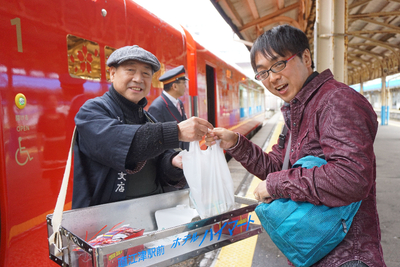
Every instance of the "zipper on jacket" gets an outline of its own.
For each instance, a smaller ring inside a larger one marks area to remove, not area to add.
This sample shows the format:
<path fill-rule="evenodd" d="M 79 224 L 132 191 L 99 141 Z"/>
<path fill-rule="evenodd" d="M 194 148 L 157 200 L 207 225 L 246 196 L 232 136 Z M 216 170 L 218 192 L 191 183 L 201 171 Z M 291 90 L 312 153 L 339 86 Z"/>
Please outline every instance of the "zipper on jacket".
<path fill-rule="evenodd" d="M 141 107 L 139 107 L 139 118 L 142 118 L 143 116 L 143 108 Z"/>

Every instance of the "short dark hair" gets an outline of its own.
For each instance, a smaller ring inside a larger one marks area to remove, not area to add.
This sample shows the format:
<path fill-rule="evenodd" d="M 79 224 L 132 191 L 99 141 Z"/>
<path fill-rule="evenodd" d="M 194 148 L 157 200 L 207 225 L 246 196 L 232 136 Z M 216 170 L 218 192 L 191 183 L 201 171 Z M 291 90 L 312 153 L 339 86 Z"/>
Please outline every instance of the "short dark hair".
<path fill-rule="evenodd" d="M 167 92 L 171 90 L 172 86 L 175 82 L 172 83 L 164 84 L 164 90 Z"/>
<path fill-rule="evenodd" d="M 304 32 L 299 29 L 286 24 L 277 26 L 260 35 L 254 43 L 250 52 L 251 62 L 252 67 L 255 72 L 257 71 L 255 60 L 256 54 L 261 53 L 265 57 L 273 57 L 275 56 L 274 52 L 280 56 L 283 57 L 287 56 L 288 53 L 293 54 L 300 52 L 302 52 L 307 49 L 309 50 L 311 56 L 311 53 L 308 39 Z M 311 68 L 314 69 L 314 63 L 312 60 L 312 64 Z M 297 54 L 301 59 L 302 53 Z"/>

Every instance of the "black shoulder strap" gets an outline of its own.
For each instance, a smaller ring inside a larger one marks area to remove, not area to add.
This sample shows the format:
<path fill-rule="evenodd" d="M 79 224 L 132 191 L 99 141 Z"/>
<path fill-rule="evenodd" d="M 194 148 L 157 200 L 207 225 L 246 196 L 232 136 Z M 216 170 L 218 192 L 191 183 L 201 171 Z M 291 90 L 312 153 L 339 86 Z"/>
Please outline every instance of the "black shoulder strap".
<path fill-rule="evenodd" d="M 287 126 L 286 125 L 285 123 L 282 131 L 280 135 L 279 136 L 279 144 L 278 142 L 279 148 L 283 149 L 285 146 L 285 140 L 288 130 Z"/>

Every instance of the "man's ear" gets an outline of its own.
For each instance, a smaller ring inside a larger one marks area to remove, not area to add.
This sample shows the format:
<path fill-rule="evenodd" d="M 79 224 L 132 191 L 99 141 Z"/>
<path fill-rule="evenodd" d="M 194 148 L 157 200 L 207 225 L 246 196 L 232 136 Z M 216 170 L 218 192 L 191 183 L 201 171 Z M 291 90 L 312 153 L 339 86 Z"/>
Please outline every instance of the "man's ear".
<path fill-rule="evenodd" d="M 178 89 L 178 84 L 174 82 L 172 85 L 172 89 L 175 91 L 179 90 Z"/>
<path fill-rule="evenodd" d="M 112 66 L 109 68 L 110 76 L 110 81 L 113 82 L 115 76 L 116 70 L 116 68 Z"/>
<path fill-rule="evenodd" d="M 312 60 L 310 51 L 307 49 L 305 50 L 304 51 L 302 57 L 303 62 L 305 63 L 307 67 L 311 67 L 312 63 Z"/>

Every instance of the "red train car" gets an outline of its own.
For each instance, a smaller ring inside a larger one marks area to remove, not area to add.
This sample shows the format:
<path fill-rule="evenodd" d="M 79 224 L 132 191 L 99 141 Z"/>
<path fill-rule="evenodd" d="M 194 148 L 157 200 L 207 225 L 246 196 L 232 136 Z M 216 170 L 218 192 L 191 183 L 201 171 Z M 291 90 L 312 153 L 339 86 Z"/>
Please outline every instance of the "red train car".
<path fill-rule="evenodd" d="M 155 74 L 148 99 L 150 103 L 162 92 L 162 86 L 157 80 L 165 71 L 179 65 L 185 65 L 190 79 L 189 91 L 182 99 L 188 114 L 205 118 L 217 126 L 231 128 L 246 135 L 259 128 L 264 118 L 264 91 L 262 87 L 194 41 L 187 31 L 172 27 L 130 0 L 61 0 L 57 1 L 35 0 L 2 0 L 0 6 L 1 51 L 0 62 L 0 165 L 0 209 L 1 223 L 0 266 L 57 266 L 49 257 L 45 215 L 53 212 L 61 182 L 74 123 L 73 119 L 80 106 L 88 99 L 102 94 L 108 90 L 109 85 L 106 61 L 114 49 L 127 45 L 137 44 L 156 55 L 162 64 L 161 70 Z M 65 209 L 70 209 L 72 185 L 70 186 Z"/>

